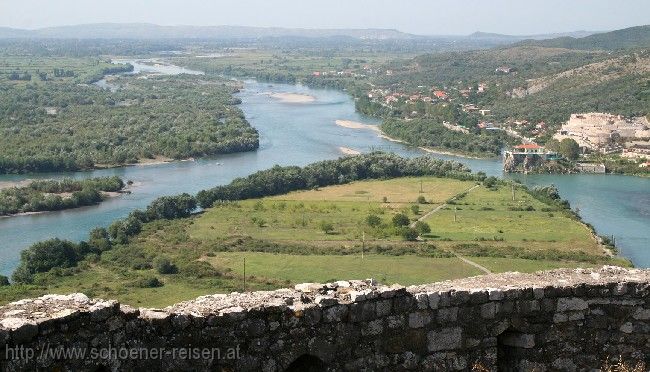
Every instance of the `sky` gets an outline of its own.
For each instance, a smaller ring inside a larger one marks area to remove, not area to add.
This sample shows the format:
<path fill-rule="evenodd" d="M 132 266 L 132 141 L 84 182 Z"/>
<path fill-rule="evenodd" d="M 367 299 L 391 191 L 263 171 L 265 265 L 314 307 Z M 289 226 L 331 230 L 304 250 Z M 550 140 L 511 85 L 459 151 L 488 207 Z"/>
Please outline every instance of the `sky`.
<path fill-rule="evenodd" d="M 464 35 L 477 31 L 524 35 L 584 30 L 591 31 L 605 31 L 650 23 L 650 0 L 400 0 L 168 0 L 0 0 L 0 27 L 24 28 L 31 29 L 54 26 L 109 22 L 116 23 L 152 23 L 162 25 L 193 25 L 208 26 L 215 25 L 270 26 L 297 28 L 384 28 L 425 35 Z"/>

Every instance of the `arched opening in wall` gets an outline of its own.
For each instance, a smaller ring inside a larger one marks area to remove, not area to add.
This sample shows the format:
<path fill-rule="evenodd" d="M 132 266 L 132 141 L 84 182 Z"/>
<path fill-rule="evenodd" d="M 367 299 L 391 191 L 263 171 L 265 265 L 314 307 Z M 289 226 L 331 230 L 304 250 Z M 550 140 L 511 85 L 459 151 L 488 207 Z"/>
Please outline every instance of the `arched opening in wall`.
<path fill-rule="evenodd" d="M 522 333 L 512 329 L 508 329 L 497 337 L 497 370 L 506 372 L 513 371 L 519 371 L 520 367 L 521 361 L 527 359 L 526 356 L 529 354 L 529 350 L 534 347 L 534 335 Z"/>
<path fill-rule="evenodd" d="M 303 354 L 291 363 L 284 372 L 322 372 L 326 371 L 326 366 L 324 362 L 319 358 L 313 355 Z"/>

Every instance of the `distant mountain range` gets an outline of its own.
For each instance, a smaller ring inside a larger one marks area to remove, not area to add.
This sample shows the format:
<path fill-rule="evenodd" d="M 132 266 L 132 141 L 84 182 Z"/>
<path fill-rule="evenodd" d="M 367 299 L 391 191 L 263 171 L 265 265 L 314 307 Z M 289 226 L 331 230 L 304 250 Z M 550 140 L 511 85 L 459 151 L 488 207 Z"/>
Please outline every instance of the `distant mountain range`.
<path fill-rule="evenodd" d="M 316 38 L 329 37 L 349 37 L 359 39 L 386 40 L 393 39 L 413 39 L 422 37 L 389 29 L 296 29 L 273 27 L 223 26 L 164 26 L 140 23 L 104 23 L 80 25 L 52 27 L 33 30 L 27 30 L 7 28 L 0 28 L 0 38 L 59 38 L 110 39 L 249 39 L 275 37 L 312 37 Z"/>
<path fill-rule="evenodd" d="M 608 32 L 586 31 L 531 35 L 506 35 L 493 33 L 477 32 L 467 36 L 439 35 L 424 36 L 411 34 L 392 29 L 300 29 L 272 27 L 224 26 L 164 26 L 142 23 L 102 23 L 80 25 L 51 27 L 32 30 L 28 30 L 0 27 L 0 39 L 17 38 L 50 39 L 231 39 L 293 38 L 349 38 L 359 40 L 417 40 L 446 39 L 493 45 L 513 44 L 576 49 L 615 49 L 650 46 L 650 26 L 639 26 Z"/>
<path fill-rule="evenodd" d="M 480 32 L 476 32 L 468 36 L 469 38 L 476 39 L 499 40 L 509 41 L 532 40 L 541 40 L 557 38 L 562 37 L 567 37 L 580 38 L 603 32 L 601 31 L 573 31 L 575 32 L 555 33 L 544 34 L 526 35 L 509 35 L 493 33 Z"/>

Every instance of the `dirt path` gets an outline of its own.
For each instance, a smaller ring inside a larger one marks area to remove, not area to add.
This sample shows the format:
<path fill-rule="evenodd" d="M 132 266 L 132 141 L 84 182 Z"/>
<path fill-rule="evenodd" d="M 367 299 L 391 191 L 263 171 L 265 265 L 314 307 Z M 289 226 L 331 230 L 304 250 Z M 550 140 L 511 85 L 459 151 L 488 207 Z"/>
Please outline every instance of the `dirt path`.
<path fill-rule="evenodd" d="M 410 227 L 414 227 L 417 222 L 425 220 L 427 218 L 441 209 L 447 206 L 448 205 L 447 203 L 443 203 L 425 214 L 416 220 L 415 222 L 411 223 Z M 475 185 L 470 188 L 456 195 L 449 200 L 456 200 L 461 194 L 468 193 L 480 186 L 481 185 Z"/>
<path fill-rule="evenodd" d="M 454 252 L 452 252 L 457 258 L 466 263 L 482 271 L 487 274 L 491 274 L 492 273 L 490 270 L 483 266 L 460 255 Z"/>
<path fill-rule="evenodd" d="M 458 254 L 454 252 L 452 252 L 457 258 L 466 263 L 482 271 L 487 274 L 491 274 L 491 271 L 485 267 Z M 418 221 L 422 221 L 424 220 L 433 214 L 437 212 L 448 205 L 447 203 L 443 203 L 420 217 L 417 221 L 414 222 L 409 226 L 413 228 Z M 449 200 L 455 200 L 461 195 L 465 193 L 469 193 L 481 185 L 477 184 L 466 190 L 454 196 Z"/>

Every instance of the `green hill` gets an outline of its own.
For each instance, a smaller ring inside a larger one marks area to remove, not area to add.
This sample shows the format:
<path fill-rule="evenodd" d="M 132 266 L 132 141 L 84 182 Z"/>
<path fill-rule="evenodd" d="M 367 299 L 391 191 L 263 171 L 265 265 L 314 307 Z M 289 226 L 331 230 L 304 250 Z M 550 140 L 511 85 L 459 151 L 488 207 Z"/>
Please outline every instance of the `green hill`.
<path fill-rule="evenodd" d="M 617 30 L 609 32 L 596 34 L 580 38 L 568 37 L 562 37 L 545 40 L 528 40 L 520 42 L 519 45 L 523 45 L 549 47 L 586 50 L 609 50 L 650 47 L 650 25 L 644 25 Z"/>

